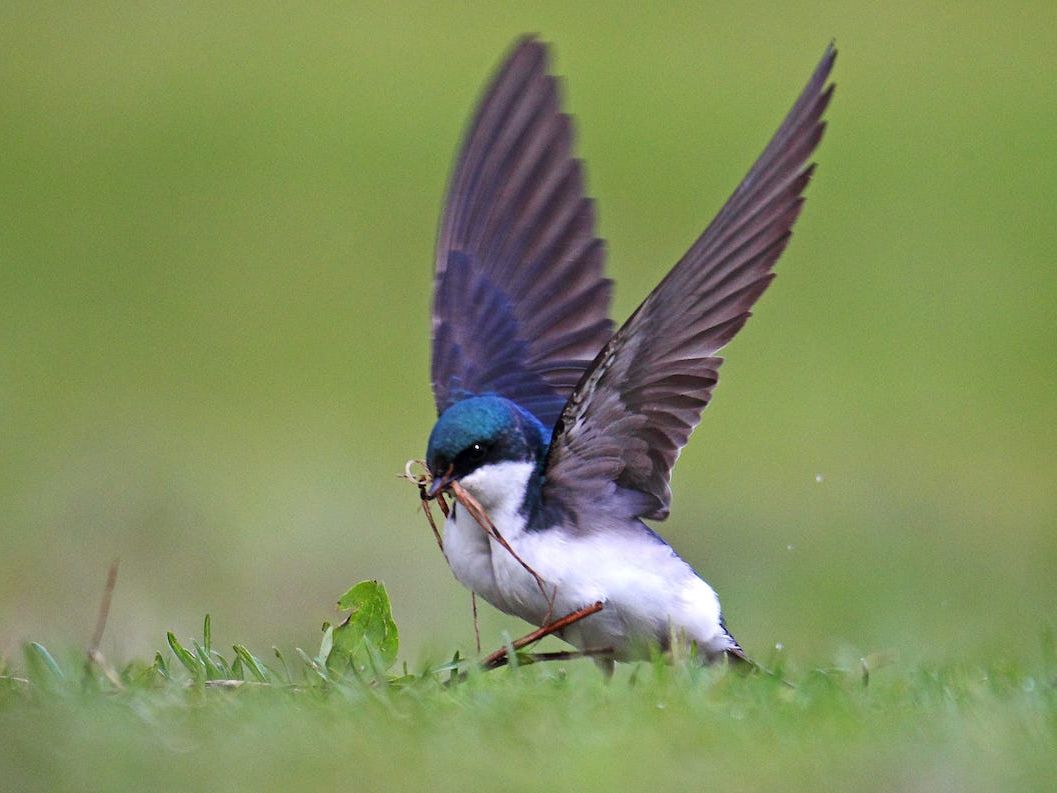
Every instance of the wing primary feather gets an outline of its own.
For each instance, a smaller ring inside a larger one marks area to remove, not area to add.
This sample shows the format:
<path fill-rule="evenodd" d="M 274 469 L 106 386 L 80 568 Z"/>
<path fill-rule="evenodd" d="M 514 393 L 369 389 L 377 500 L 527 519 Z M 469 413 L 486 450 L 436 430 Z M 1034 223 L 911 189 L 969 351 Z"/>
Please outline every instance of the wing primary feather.
<path fill-rule="evenodd" d="M 833 96 L 833 85 L 825 85 L 837 54 L 832 44 L 762 153 L 709 226 L 592 361 L 571 394 L 555 426 L 547 462 L 544 497 L 574 512 L 583 507 L 596 509 L 617 491 L 633 491 L 643 497 L 610 501 L 632 506 L 636 517 L 664 519 L 669 512 L 671 469 L 712 395 L 723 359 L 714 354 L 728 343 L 747 322 L 752 307 L 774 278 L 772 269 L 789 240 L 804 201 L 802 194 L 812 177 L 815 166 L 806 162 L 824 135 L 825 123 L 821 118 Z"/>
<path fill-rule="evenodd" d="M 612 334 L 608 311 L 612 285 L 604 276 L 604 247 L 596 236 L 593 205 L 584 194 L 583 166 L 573 156 L 572 120 L 561 112 L 560 84 L 550 73 L 547 47 L 532 36 L 518 40 L 485 91 L 465 136 L 450 182 L 437 240 L 432 320 L 433 340 L 431 375 L 438 412 L 443 412 L 452 402 L 471 394 L 496 393 L 519 402 L 550 428 L 588 365 Z"/>

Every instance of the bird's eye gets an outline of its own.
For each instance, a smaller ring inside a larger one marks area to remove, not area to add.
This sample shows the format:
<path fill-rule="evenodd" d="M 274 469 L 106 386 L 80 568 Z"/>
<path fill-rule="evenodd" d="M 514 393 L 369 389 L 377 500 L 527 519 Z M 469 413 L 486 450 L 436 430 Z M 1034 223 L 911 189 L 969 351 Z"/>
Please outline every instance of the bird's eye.
<path fill-rule="evenodd" d="M 487 448 L 483 443 L 475 442 L 468 447 L 465 453 L 467 459 L 471 462 L 479 462 L 484 459 L 487 452 Z"/>

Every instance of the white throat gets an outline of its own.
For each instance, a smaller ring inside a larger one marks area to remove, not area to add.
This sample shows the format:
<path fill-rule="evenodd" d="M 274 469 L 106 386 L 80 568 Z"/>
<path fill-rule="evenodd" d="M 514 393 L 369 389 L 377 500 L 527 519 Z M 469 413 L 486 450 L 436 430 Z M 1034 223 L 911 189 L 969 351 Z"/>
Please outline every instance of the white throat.
<path fill-rule="evenodd" d="M 502 532 L 505 526 L 512 524 L 521 507 L 529 480 L 535 469 L 535 463 L 525 461 L 519 462 L 507 461 L 482 466 L 459 481 L 461 485 L 475 497 Z"/>

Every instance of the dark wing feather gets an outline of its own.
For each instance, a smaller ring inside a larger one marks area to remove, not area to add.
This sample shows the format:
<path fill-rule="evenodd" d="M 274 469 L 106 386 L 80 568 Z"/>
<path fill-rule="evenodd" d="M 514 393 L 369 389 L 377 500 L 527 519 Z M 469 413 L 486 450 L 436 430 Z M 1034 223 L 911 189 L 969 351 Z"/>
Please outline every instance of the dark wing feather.
<path fill-rule="evenodd" d="M 560 112 L 557 80 L 548 74 L 547 47 L 534 39 L 524 39 L 515 46 L 486 92 L 467 135 L 450 186 L 437 246 L 433 314 L 433 349 L 431 375 L 438 413 L 466 395 L 491 392 L 510 398 L 533 412 L 548 428 L 553 426 L 577 381 L 614 331 L 608 316 L 611 283 L 603 277 L 604 247 L 594 234 L 593 203 L 584 196 L 581 163 L 571 156 L 571 120 Z"/>
<path fill-rule="evenodd" d="M 574 391 L 555 429 L 549 455 L 544 498 L 573 509 L 619 493 L 634 497 L 625 502 L 636 516 L 663 520 L 669 512 L 671 469 L 710 399 L 722 360 L 714 354 L 735 336 L 751 314 L 749 310 L 774 278 L 772 267 L 786 245 L 804 200 L 801 194 L 810 179 L 814 165 L 804 166 L 824 132 L 823 114 L 834 88 L 824 86 L 837 54 L 831 45 L 779 130 L 710 226 L 602 350 Z"/>

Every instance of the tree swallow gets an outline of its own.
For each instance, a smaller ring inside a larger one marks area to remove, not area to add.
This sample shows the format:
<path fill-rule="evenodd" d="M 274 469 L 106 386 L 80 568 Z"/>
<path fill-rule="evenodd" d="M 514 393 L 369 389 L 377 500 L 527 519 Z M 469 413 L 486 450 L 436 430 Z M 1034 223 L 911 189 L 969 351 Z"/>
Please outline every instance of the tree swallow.
<path fill-rule="evenodd" d="M 444 526 L 443 547 L 456 579 L 499 609 L 538 626 L 601 600 L 602 610 L 569 626 L 559 636 L 582 650 L 611 650 L 616 661 L 647 657 L 651 646 L 667 649 L 673 636 L 685 636 L 705 660 L 746 658 L 724 622 L 716 593 L 644 520 L 663 520 L 669 515 L 671 470 L 713 393 L 722 359 L 715 354 L 744 326 L 753 305 L 774 278 L 773 267 L 788 241 L 814 167 L 805 163 L 821 140 L 833 85 L 825 85 L 837 54 L 831 44 L 778 131 L 714 220 L 617 332 L 608 317 L 611 283 L 603 275 L 604 243 L 595 236 L 593 202 L 584 195 L 582 165 L 572 154 L 572 123 L 561 111 L 557 80 L 548 73 L 548 47 L 532 37 L 517 42 L 483 95 L 452 175 L 436 248 L 431 377 L 439 417 L 429 437 L 426 464 L 432 476 L 428 497 L 459 483 L 480 503 L 517 556 L 486 534 L 465 508 L 455 505 Z"/>

